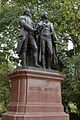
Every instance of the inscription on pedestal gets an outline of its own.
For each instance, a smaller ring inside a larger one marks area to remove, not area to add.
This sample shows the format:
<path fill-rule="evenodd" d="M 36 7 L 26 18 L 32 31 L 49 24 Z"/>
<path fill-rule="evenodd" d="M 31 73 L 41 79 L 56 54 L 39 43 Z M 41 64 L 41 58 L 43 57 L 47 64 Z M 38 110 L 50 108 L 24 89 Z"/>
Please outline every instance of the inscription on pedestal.
<path fill-rule="evenodd" d="M 29 87 L 29 90 L 36 90 L 41 91 L 41 87 Z"/>
<path fill-rule="evenodd" d="M 59 92 L 59 89 L 57 88 L 47 88 L 35 87 L 29 87 L 29 90 L 33 90 L 42 91 L 50 91 Z"/>

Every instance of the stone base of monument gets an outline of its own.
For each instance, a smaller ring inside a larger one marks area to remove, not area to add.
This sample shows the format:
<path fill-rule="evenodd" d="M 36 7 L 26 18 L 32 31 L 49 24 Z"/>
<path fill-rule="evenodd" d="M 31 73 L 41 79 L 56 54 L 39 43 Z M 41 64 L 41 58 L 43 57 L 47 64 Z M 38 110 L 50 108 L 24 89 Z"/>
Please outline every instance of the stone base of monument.
<path fill-rule="evenodd" d="M 9 103 L 7 112 L 2 115 L 2 120 L 69 120 L 69 115 L 65 113 L 64 114 L 64 109 L 62 104 L 61 93 L 61 83 L 64 79 L 64 76 L 60 75 L 58 72 L 54 71 L 46 71 L 48 72 L 38 70 L 22 69 L 18 70 L 17 70 L 10 74 L 9 77 L 11 81 L 11 85 L 12 85 L 11 89 L 10 104 Z"/>

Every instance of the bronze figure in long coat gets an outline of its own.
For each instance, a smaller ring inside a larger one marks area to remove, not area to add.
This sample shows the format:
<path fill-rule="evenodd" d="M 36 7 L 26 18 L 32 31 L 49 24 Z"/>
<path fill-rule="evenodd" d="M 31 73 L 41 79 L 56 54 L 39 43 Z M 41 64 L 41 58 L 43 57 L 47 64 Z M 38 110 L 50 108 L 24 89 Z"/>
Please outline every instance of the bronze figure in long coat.
<path fill-rule="evenodd" d="M 28 53 L 28 48 L 30 52 L 29 53 L 31 52 L 33 54 L 31 54 L 33 58 L 33 64 L 31 63 L 29 63 L 29 65 L 36 66 L 37 66 L 37 46 L 36 42 L 34 38 L 34 34 L 35 30 L 33 24 L 33 22 L 31 18 L 30 10 L 28 9 L 27 8 L 24 12 L 24 15 L 20 17 L 19 21 L 21 28 L 20 32 L 19 37 L 17 48 L 17 52 L 22 62 L 22 67 L 26 67 L 27 63 L 26 64 L 27 58 L 26 57 Z M 29 57 L 31 57 L 30 54 Z M 27 61 L 29 62 L 29 60 Z"/>
<path fill-rule="evenodd" d="M 38 59 L 40 64 L 45 68 L 46 68 L 50 69 L 51 67 L 51 65 L 52 59 L 54 64 L 57 63 L 58 63 L 57 55 L 55 42 L 53 41 L 57 40 L 58 42 L 58 39 L 54 30 L 53 23 L 51 23 L 48 19 L 48 13 L 46 12 L 44 12 L 41 17 L 41 21 L 37 23 L 37 26 L 36 26 L 38 33 L 39 40 L 38 41 L 38 45 L 39 51 L 38 56 L 39 54 Z"/>

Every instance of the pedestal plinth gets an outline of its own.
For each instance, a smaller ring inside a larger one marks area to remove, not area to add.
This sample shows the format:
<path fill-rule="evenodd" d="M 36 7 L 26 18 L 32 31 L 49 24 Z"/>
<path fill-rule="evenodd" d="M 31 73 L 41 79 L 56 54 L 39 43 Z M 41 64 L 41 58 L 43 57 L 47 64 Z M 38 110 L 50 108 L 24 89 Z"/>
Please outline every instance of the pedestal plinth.
<path fill-rule="evenodd" d="M 68 116 L 65 112 L 64 114 L 64 109 L 62 104 L 61 93 L 61 83 L 64 79 L 64 76 L 60 75 L 59 73 L 53 72 L 48 72 L 36 70 L 22 69 L 21 70 L 17 70 L 9 75 L 9 77 L 11 81 L 11 85 L 12 85 L 11 89 L 10 104 L 8 105 L 8 109 L 6 113 L 3 114 L 2 119 L 3 120 L 69 120 L 69 114 Z"/>

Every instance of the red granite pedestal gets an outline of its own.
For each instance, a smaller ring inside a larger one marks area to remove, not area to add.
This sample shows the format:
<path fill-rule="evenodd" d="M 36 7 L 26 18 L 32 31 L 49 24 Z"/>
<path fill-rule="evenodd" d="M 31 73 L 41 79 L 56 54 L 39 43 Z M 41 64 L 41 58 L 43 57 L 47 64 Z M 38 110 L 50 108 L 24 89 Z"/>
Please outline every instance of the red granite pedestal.
<path fill-rule="evenodd" d="M 2 119 L 3 120 L 69 120 L 69 114 L 68 116 L 65 112 L 64 114 L 64 109 L 62 104 L 61 93 L 61 83 L 64 79 L 64 76 L 60 75 L 59 73 L 53 72 L 47 72 L 38 70 L 34 70 L 25 69 L 21 70 L 18 70 L 10 74 L 9 77 L 11 80 L 12 88 L 11 86 L 11 91 L 10 104 L 8 105 L 8 109 L 6 113 L 3 114 Z"/>

